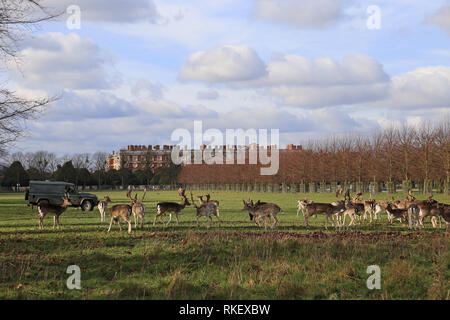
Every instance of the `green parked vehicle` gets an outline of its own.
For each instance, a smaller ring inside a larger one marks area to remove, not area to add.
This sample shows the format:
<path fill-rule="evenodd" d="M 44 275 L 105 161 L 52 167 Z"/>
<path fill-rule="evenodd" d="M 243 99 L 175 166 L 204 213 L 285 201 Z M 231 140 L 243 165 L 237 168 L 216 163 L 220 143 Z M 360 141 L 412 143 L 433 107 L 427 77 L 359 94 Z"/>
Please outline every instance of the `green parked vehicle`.
<path fill-rule="evenodd" d="M 84 211 L 92 211 L 93 209 L 99 202 L 96 195 L 88 193 L 79 193 L 75 185 L 72 183 L 56 181 L 30 181 L 30 188 L 25 193 L 25 200 L 27 200 L 27 205 L 37 205 L 45 203 L 55 205 L 59 205 L 63 203 L 62 198 L 67 192 L 73 207 L 80 207 Z"/>

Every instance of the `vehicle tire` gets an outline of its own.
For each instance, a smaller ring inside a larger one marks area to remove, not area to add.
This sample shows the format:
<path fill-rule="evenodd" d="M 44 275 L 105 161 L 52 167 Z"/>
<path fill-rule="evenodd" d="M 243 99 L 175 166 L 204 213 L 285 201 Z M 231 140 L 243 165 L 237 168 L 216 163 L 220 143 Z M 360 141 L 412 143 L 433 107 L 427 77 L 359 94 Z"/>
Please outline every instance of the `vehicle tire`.
<path fill-rule="evenodd" d="M 93 209 L 93 205 L 91 201 L 87 200 L 86 200 L 82 202 L 81 207 L 82 211 L 86 212 L 87 211 L 91 211 Z"/>

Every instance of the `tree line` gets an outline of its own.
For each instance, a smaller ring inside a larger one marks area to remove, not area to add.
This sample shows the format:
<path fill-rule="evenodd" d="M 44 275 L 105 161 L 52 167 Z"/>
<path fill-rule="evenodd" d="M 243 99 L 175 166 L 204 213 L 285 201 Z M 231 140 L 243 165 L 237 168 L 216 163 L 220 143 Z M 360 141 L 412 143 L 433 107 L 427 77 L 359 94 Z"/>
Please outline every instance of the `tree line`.
<path fill-rule="evenodd" d="M 10 155 L 6 158 L 6 163 L 0 167 L 1 185 L 10 187 L 19 184 L 22 186 L 28 186 L 30 180 L 51 180 L 71 182 L 81 187 L 92 186 L 116 186 L 139 185 L 160 185 L 175 184 L 177 175 L 179 170 L 178 166 L 152 169 L 132 170 L 128 168 L 124 168 L 119 170 L 106 170 L 106 163 L 107 153 L 103 152 L 96 152 L 92 154 L 86 153 L 75 154 L 71 156 L 67 155 L 58 158 L 54 153 L 43 151 L 38 151 L 25 153 L 17 152 Z"/>
<path fill-rule="evenodd" d="M 286 184 L 324 188 L 335 189 L 338 185 L 346 187 L 352 185 L 357 191 L 379 191 L 382 187 L 393 193 L 397 185 L 402 184 L 405 190 L 415 187 L 426 193 L 431 192 L 433 187 L 442 192 L 448 192 L 450 185 L 450 123 L 447 118 L 438 123 L 424 123 L 417 126 L 405 123 L 398 126 L 392 125 L 368 135 L 356 134 L 340 134 L 318 139 L 308 139 L 302 143 L 302 150 L 280 150 L 278 174 L 271 176 L 260 176 L 262 164 L 208 165 L 204 164 L 188 165 L 182 168 L 177 182 L 184 184 Z"/>

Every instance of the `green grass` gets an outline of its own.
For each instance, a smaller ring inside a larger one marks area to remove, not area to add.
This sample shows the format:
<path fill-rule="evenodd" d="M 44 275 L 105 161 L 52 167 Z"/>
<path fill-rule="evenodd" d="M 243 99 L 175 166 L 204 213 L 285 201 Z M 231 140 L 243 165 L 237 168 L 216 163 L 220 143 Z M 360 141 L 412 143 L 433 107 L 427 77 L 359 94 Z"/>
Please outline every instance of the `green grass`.
<path fill-rule="evenodd" d="M 0 194 L 0 298 L 5 299 L 450 299 L 450 255 L 448 249 L 450 238 L 444 229 L 433 229 L 428 219 L 425 231 L 411 232 L 399 222 L 389 226 L 385 215 L 380 223 L 358 225 L 351 231 L 343 233 L 335 232 L 331 226 L 325 231 L 323 217 L 311 218 L 309 231 L 305 229 L 302 216 L 296 217 L 296 200 L 307 197 L 316 201 L 330 202 L 336 199 L 333 194 L 305 194 L 211 192 L 212 198 L 220 200 L 221 228 L 215 222 L 208 231 L 203 217 L 199 230 L 196 226 L 193 206 L 181 212 L 179 225 L 174 221 L 167 227 L 152 225 L 157 201 L 180 201 L 177 192 L 148 192 L 145 202 L 147 209 L 145 229 L 127 233 L 124 225 L 121 233 L 116 225 L 107 234 L 108 222 L 101 223 L 97 208 L 92 212 L 84 213 L 72 207 L 60 217 L 61 230 L 52 230 L 53 220 L 50 216 L 44 220 L 45 230 L 38 230 L 38 212 L 26 206 L 22 194 Z M 242 200 L 249 197 L 277 203 L 285 211 L 279 215 L 280 224 L 276 231 L 264 231 L 249 221 L 247 212 L 242 212 Z M 370 290 L 366 288 L 367 266 L 376 264 L 381 267 L 381 290 Z M 74 263 L 81 268 L 81 290 L 68 290 L 66 268 Z M 108 193 L 115 203 L 128 203 L 123 192 L 105 192 L 96 193 L 101 198 Z M 435 195 L 436 200 L 449 203 L 449 196 Z"/>

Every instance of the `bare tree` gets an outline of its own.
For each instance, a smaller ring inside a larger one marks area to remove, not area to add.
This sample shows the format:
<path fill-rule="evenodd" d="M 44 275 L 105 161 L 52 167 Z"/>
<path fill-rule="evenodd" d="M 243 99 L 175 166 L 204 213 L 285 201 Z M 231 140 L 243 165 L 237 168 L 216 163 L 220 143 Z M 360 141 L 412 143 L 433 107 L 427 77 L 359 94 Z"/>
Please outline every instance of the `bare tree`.
<path fill-rule="evenodd" d="M 410 160 L 412 148 L 414 141 L 416 133 L 415 128 L 407 124 L 407 122 L 404 122 L 398 132 L 399 143 L 401 147 L 403 156 L 402 161 L 403 172 L 404 178 L 407 182 L 411 178 L 410 173 Z"/>
<path fill-rule="evenodd" d="M 17 63 L 20 59 L 19 53 L 20 45 L 25 33 L 34 29 L 40 22 L 54 18 L 60 14 L 51 14 L 40 4 L 38 0 L 0 0 L 0 62 L 4 65 L 12 60 Z M 54 101 L 57 97 L 46 97 L 39 99 L 28 99 L 19 96 L 4 83 L 0 87 L 0 155 L 5 155 L 7 148 L 20 137 L 24 135 L 24 128 L 23 124 L 24 120 L 32 119 L 40 113 L 49 102 Z"/>
<path fill-rule="evenodd" d="M 424 184 L 423 193 L 426 194 L 431 192 L 430 187 L 430 180 L 431 158 L 432 150 L 436 131 L 434 129 L 431 124 L 427 122 L 423 124 L 418 130 L 416 139 L 419 147 L 420 156 L 419 159 L 421 163 L 421 167 L 422 171 Z"/>
<path fill-rule="evenodd" d="M 437 154 L 439 159 L 440 159 L 439 163 L 439 167 L 442 167 L 445 171 L 445 189 L 448 194 L 450 191 L 450 132 L 450 118 L 447 118 L 437 125 L 435 138 L 436 136 Z"/>
<path fill-rule="evenodd" d="M 98 188 L 100 188 L 101 184 L 101 176 L 104 171 L 105 171 L 106 167 L 106 159 L 108 155 L 106 152 L 100 152 L 100 151 L 94 153 L 91 158 L 91 164 L 93 169 L 97 172 L 98 178 Z"/>

